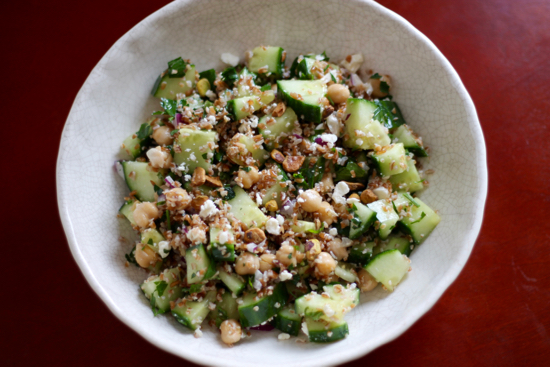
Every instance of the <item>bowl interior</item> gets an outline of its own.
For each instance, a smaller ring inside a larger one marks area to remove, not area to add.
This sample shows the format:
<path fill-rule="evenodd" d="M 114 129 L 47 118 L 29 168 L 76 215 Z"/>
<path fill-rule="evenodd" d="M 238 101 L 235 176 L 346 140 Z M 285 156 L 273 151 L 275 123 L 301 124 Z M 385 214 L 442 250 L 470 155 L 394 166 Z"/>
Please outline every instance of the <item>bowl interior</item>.
<path fill-rule="evenodd" d="M 144 20 L 120 39 L 97 65 L 77 96 L 63 133 L 57 168 L 59 208 L 71 249 L 78 264 L 94 289 L 118 317 L 148 340 L 168 351 L 199 363 L 231 366 L 274 365 L 300 366 L 336 364 L 355 358 L 398 336 L 432 306 L 464 266 L 480 228 L 486 194 L 487 179 L 484 141 L 473 105 L 456 73 L 431 42 L 400 17 L 371 1 L 287 0 L 278 1 L 248 0 L 233 2 L 214 0 L 173 2 Z M 130 225 L 115 216 L 127 191 L 124 181 L 112 170 L 122 140 L 137 128 L 159 105 L 149 92 L 156 77 L 168 61 L 178 56 L 192 59 L 200 71 L 210 68 L 222 69 L 220 54 L 227 51 L 243 58 L 245 51 L 259 44 L 280 45 L 288 51 L 287 64 L 300 53 L 325 51 L 336 62 L 351 53 L 362 52 L 365 58 L 362 69 L 391 74 L 393 83 L 393 94 L 409 124 L 422 135 L 433 154 L 423 163 L 436 171 L 421 199 L 440 212 L 442 221 L 428 240 L 414 251 L 411 257 L 413 270 L 394 293 L 388 294 L 379 288 L 362 296 L 362 304 L 347 316 L 350 329 L 350 337 L 338 343 L 323 345 L 276 340 L 277 332 L 253 332 L 253 336 L 231 349 L 219 343 L 219 333 L 206 329 L 202 338 L 197 339 L 171 317 L 154 317 L 138 286 L 146 274 L 134 267 L 124 268 L 124 254 L 129 251 L 133 237 Z M 120 235 L 129 238 L 127 243 L 119 242 Z"/>

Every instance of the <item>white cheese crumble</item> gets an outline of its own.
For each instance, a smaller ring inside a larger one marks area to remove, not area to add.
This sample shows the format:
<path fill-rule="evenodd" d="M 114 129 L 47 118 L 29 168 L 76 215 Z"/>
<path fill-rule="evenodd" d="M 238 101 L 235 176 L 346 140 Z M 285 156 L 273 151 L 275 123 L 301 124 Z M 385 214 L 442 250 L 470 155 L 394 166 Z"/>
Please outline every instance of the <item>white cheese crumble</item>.
<path fill-rule="evenodd" d="M 336 228 L 330 228 L 329 233 L 332 236 L 336 236 L 338 233 Z"/>
<path fill-rule="evenodd" d="M 189 240 L 193 243 L 197 243 L 201 242 L 202 243 L 206 241 L 206 238 L 205 231 L 198 227 L 194 227 L 186 235 Z"/>
<path fill-rule="evenodd" d="M 386 199 L 389 197 L 389 193 L 387 189 L 385 187 L 381 186 L 372 190 L 374 194 L 379 198 L 377 199 Z"/>
<path fill-rule="evenodd" d="M 283 270 L 279 275 L 279 279 L 282 281 L 286 281 L 292 279 L 293 275 L 286 270 Z"/>
<path fill-rule="evenodd" d="M 232 66 L 237 66 L 239 62 L 239 57 L 234 55 L 230 53 L 222 53 L 221 55 L 221 59 L 224 63 L 229 65 Z"/>
<path fill-rule="evenodd" d="M 266 230 L 271 234 L 275 235 L 279 235 L 280 233 L 280 227 L 279 222 L 278 220 L 274 218 L 271 218 L 267 221 L 266 226 Z"/>
<path fill-rule="evenodd" d="M 323 310 L 324 314 L 328 317 L 330 317 L 334 316 L 335 312 L 330 306 L 329 304 L 325 304 Z"/>
<path fill-rule="evenodd" d="M 301 326 L 301 330 L 303 331 L 305 335 L 309 336 L 309 334 L 306 322 L 304 322 L 306 321 L 302 322 Z"/>
<path fill-rule="evenodd" d="M 208 90 L 205 95 L 206 95 L 207 98 L 209 98 L 209 100 L 214 101 L 217 97 L 216 92 L 215 94 L 212 90 Z"/>
<path fill-rule="evenodd" d="M 163 258 L 164 258 L 167 256 L 171 249 L 171 246 L 169 241 L 160 241 L 158 244 L 158 248 L 160 256 Z"/>
<path fill-rule="evenodd" d="M 209 199 L 201 206 L 200 211 L 200 217 L 204 219 L 205 219 L 214 215 L 218 213 L 220 211 L 219 210 L 215 205 L 212 200 Z"/>
<path fill-rule="evenodd" d="M 281 227 L 284 223 L 284 217 L 281 215 L 277 214 L 276 217 L 277 220 L 280 226 L 281 224 Z"/>
<path fill-rule="evenodd" d="M 224 244 L 232 241 L 233 239 L 234 238 L 232 233 L 231 232 L 223 231 L 218 236 L 218 240 L 220 244 Z"/>
<path fill-rule="evenodd" d="M 331 133 L 337 136 L 339 135 L 341 126 L 340 122 L 336 116 L 336 112 L 327 117 L 326 122 L 328 128 Z"/>
<path fill-rule="evenodd" d="M 348 185 L 345 182 L 341 181 L 335 187 L 333 192 L 332 197 L 335 203 L 342 204 L 346 204 L 346 199 L 342 196 L 350 192 L 350 190 Z"/>
<path fill-rule="evenodd" d="M 351 59 L 348 63 L 347 59 L 342 60 L 341 65 L 352 73 L 356 73 L 362 64 L 364 60 L 363 55 L 361 54 L 353 54 L 355 55 L 351 55 Z"/>
<path fill-rule="evenodd" d="M 194 337 L 197 338 L 201 338 L 203 334 L 199 326 L 195 331 L 194 333 Z"/>
<path fill-rule="evenodd" d="M 278 340 L 288 340 L 290 337 L 290 335 L 286 333 L 280 333 L 278 336 Z"/>
<path fill-rule="evenodd" d="M 338 138 L 335 134 L 330 134 L 324 133 L 319 136 L 322 141 L 326 142 L 329 148 L 332 148 L 336 142 Z"/>

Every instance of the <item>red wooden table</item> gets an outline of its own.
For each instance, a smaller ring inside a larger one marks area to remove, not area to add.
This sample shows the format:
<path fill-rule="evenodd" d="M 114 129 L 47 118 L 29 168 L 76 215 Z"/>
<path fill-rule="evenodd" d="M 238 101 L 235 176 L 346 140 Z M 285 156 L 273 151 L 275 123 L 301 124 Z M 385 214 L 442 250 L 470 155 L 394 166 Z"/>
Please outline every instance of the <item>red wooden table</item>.
<path fill-rule="evenodd" d="M 386 0 L 379 2 L 403 16 L 434 42 L 457 70 L 475 102 L 487 143 L 490 184 L 484 224 L 470 259 L 462 273 L 434 307 L 401 337 L 359 360 L 345 365 L 456 366 L 460 365 L 507 366 L 548 366 L 550 362 L 550 225 L 547 210 L 550 206 L 550 28 L 550 2 L 546 0 Z M 150 345 L 114 317 L 89 287 L 72 258 L 58 217 L 55 189 L 55 171 L 58 143 L 65 120 L 74 98 L 89 72 L 113 43 L 136 23 L 165 4 L 167 0 L 23 1 L 3 1 L 0 6 L 2 98 L 2 187 L 4 207 L 2 211 L 3 287 L 0 324 L 0 366 L 96 366 L 100 365 L 139 366 L 191 365 Z"/>

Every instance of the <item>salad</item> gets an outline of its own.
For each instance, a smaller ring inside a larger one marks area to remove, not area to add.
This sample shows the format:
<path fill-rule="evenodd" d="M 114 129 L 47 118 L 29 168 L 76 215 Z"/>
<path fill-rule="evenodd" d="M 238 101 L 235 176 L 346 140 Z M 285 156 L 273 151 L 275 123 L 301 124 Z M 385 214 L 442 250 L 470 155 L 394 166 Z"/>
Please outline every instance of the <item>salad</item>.
<path fill-rule="evenodd" d="M 260 46 L 246 53 L 244 66 L 235 55 L 223 54 L 221 60 L 230 66 L 219 73 L 213 69 L 199 72 L 191 62 L 180 57 L 171 61 L 153 86 L 152 94 L 159 99 L 161 108 L 124 141 L 120 150 L 126 158 L 116 164 L 130 191 L 118 214 L 127 219 L 140 237 L 126 257 L 126 266 L 134 265 L 144 269 L 149 276 L 140 286 L 155 315 L 168 313 L 199 337 L 207 324 L 219 329 L 222 341 L 230 346 L 251 335 L 250 329 L 278 329 L 281 341 L 304 332 L 310 342 L 332 342 L 343 338 L 349 333 L 345 316 L 360 304 L 360 292 L 369 292 L 379 285 L 391 293 L 411 269 L 409 257 L 414 247 L 422 243 L 439 223 L 441 217 L 415 194 L 429 186 L 420 159 L 430 153 L 419 136 L 408 126 L 391 94 L 391 77 L 370 71 L 358 72 L 364 60 L 361 54 L 349 55 L 339 63 L 332 63 L 326 53 L 300 55 L 285 67 L 286 53 L 282 48 Z"/>

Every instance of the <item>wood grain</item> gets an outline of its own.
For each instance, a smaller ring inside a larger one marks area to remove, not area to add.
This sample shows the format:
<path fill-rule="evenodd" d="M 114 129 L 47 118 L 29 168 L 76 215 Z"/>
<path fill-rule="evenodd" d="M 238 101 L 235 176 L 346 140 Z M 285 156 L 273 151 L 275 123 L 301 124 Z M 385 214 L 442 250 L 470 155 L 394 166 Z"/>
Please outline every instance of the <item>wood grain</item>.
<path fill-rule="evenodd" d="M 380 2 L 404 17 L 434 42 L 457 70 L 475 102 L 487 143 L 490 183 L 484 225 L 471 257 L 463 272 L 432 310 L 401 337 L 348 366 L 370 365 L 445 366 L 473 365 L 488 366 L 547 365 L 550 357 L 550 282 L 549 261 L 550 223 L 545 212 L 550 205 L 550 155 L 547 143 L 550 138 L 550 5 L 549 1 L 479 0 L 386 0 Z M 35 1 L 4 2 L 0 7 L 3 56 L 1 60 L 3 123 L 2 162 L 6 170 L 1 183 L 7 202 L 3 215 L 6 284 L 1 309 L 2 366 L 51 365 L 191 365 L 150 345 L 116 319 L 90 289 L 73 260 L 66 243 L 58 217 L 55 193 L 55 168 L 58 144 L 65 119 L 75 96 L 91 69 L 116 40 L 140 20 L 164 5 L 167 1 L 79 1 L 58 0 L 47 3 Z"/>

